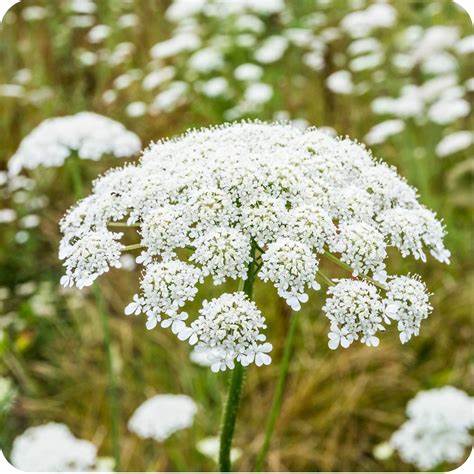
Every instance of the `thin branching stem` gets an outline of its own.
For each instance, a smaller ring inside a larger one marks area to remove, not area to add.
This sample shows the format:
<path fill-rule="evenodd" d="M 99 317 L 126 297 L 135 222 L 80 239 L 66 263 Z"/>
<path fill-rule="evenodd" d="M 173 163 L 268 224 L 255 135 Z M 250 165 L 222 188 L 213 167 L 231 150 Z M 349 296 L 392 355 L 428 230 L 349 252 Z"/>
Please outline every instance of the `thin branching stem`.
<path fill-rule="evenodd" d="M 126 222 L 109 222 L 108 221 L 107 226 L 112 227 L 122 227 L 139 228 L 140 226 L 141 225 L 136 223 L 130 224 Z"/>
<path fill-rule="evenodd" d="M 325 273 L 320 270 L 318 270 L 317 275 L 329 286 L 334 286 L 335 284 Z"/>
<path fill-rule="evenodd" d="M 324 256 L 340 267 L 352 273 L 353 271 L 352 267 L 339 259 L 338 257 L 327 251 L 325 251 Z M 383 290 L 387 289 L 384 285 L 369 277 L 364 275 L 360 275 L 361 278 L 366 280 L 368 281 L 379 288 Z"/>
<path fill-rule="evenodd" d="M 145 248 L 145 246 L 141 244 L 137 243 L 138 244 L 133 244 L 125 246 L 123 248 L 124 251 L 129 251 L 134 250 L 141 249 Z"/>

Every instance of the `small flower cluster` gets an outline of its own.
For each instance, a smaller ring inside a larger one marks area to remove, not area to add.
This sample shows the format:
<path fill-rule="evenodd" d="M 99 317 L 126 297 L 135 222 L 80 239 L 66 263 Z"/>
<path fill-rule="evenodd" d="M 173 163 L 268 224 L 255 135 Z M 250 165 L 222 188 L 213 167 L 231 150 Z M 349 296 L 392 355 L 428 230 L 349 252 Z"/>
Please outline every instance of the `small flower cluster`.
<path fill-rule="evenodd" d="M 14 440 L 11 456 L 12 464 L 21 471 L 47 472 L 92 471 L 96 462 L 97 449 L 92 443 L 76 438 L 65 424 L 51 422 L 44 425 L 29 428 Z"/>
<path fill-rule="evenodd" d="M 77 204 L 61 221 L 61 258 L 65 259 L 66 273 L 62 283 L 86 286 L 110 267 L 120 265 L 120 251 L 140 248 L 141 252 L 136 261 L 144 266 L 140 293 L 126 309 L 127 314 L 146 313 L 147 327 L 168 326 L 179 337 L 219 355 L 212 364 L 215 370 L 231 367 L 234 362 L 263 364 L 269 362 L 270 345 L 263 342 L 264 319 L 255 306 L 240 293 L 228 294 L 204 304 L 199 317 L 189 324 L 188 315 L 180 310 L 198 294 L 197 285 L 209 276 L 217 286 L 229 279 L 258 279 L 271 282 L 290 307 L 297 311 L 308 299 L 311 291 L 320 289 L 320 279 L 328 283 L 320 268 L 323 257 L 331 257 L 350 270 L 354 280 L 329 281 L 330 289 L 324 312 L 331 322 L 330 347 L 346 347 L 356 340 L 375 346 L 379 341 L 376 333 L 392 320 L 397 321 L 402 343 L 417 334 L 421 322 L 431 310 L 425 285 L 417 278 L 386 275 L 387 246 L 397 247 L 404 256 L 424 257 L 426 247 L 439 261 L 448 261 L 449 253 L 443 245 L 444 229 L 434 214 L 419 203 L 416 192 L 393 169 L 373 159 L 365 147 L 348 139 L 339 139 L 313 128 L 302 130 L 286 124 L 244 122 L 190 132 L 176 139 L 158 142 L 147 149 L 138 164 L 112 170 L 93 183 L 93 194 Z M 140 241 L 128 247 L 119 243 L 122 234 L 109 229 L 110 225 L 135 227 Z"/>
<path fill-rule="evenodd" d="M 450 386 L 420 392 L 407 404 L 407 414 L 409 419 L 392 436 L 390 443 L 399 453 L 401 457 L 405 462 L 414 464 L 423 471 L 430 471 L 443 462 L 458 462 L 462 460 L 466 448 L 470 448 L 472 444 L 472 438 L 469 431 L 474 427 L 474 398 L 468 396 L 465 392 Z"/>
<path fill-rule="evenodd" d="M 76 152 L 79 158 L 98 161 L 104 155 L 109 154 L 120 158 L 132 156 L 140 151 L 141 142 L 137 135 L 129 131 L 121 124 L 109 118 L 90 112 L 82 112 L 75 115 L 49 119 L 44 121 L 37 127 L 22 141 L 18 150 L 12 157 L 8 164 L 10 174 L 17 174 L 23 169 L 34 169 L 39 166 L 52 167 L 60 167 L 72 153 Z"/>
<path fill-rule="evenodd" d="M 191 427 L 197 410 L 197 406 L 193 399 L 185 395 L 181 395 L 164 394 L 162 395 L 157 395 L 147 400 L 138 407 L 133 414 L 128 423 L 128 429 L 142 438 L 150 438 L 160 442 L 164 441 L 177 431 Z"/>
<path fill-rule="evenodd" d="M 193 300 L 197 292 L 196 285 L 201 278 L 201 272 L 197 268 L 178 260 L 167 260 L 163 262 L 152 262 L 147 266 L 140 284 L 142 296 L 134 295 L 134 301 L 125 308 L 125 314 L 135 314 L 146 313 L 148 320 L 146 325 L 148 329 L 153 329 L 161 320 L 163 328 L 171 326 L 174 333 L 178 333 L 184 325 L 183 321 L 188 318 L 186 314 L 178 314 L 179 309 L 189 300 Z M 162 322 L 161 314 L 166 314 L 170 318 Z"/>
<path fill-rule="evenodd" d="M 228 368 L 233 369 L 236 361 L 246 366 L 253 362 L 258 366 L 267 365 L 272 361 L 268 353 L 272 348 L 271 344 L 263 342 L 267 338 L 260 331 L 266 328 L 265 320 L 253 301 L 249 300 L 245 293 L 238 292 L 231 294 L 226 293 L 211 301 L 204 301 L 199 317 L 191 323 L 190 327 L 180 332 L 178 336 L 182 340 L 189 339 L 190 345 L 196 345 L 197 351 L 206 351 L 213 350 L 211 364 L 211 370 L 215 372 Z"/>
<path fill-rule="evenodd" d="M 429 295 L 425 286 L 418 276 L 390 276 L 385 286 L 386 298 L 382 298 L 376 286 L 368 282 L 364 281 L 345 279 L 339 280 L 336 285 L 328 289 L 329 297 L 326 301 L 323 310 L 331 323 L 331 330 L 329 334 L 329 348 L 336 349 L 339 345 L 346 348 L 354 341 L 359 339 L 368 346 L 376 346 L 380 343 L 376 333 L 385 329 L 383 323 L 390 324 L 391 320 L 396 320 L 401 343 L 407 343 L 412 337 L 419 334 L 421 322 L 428 317 L 432 309 L 429 303 Z"/>

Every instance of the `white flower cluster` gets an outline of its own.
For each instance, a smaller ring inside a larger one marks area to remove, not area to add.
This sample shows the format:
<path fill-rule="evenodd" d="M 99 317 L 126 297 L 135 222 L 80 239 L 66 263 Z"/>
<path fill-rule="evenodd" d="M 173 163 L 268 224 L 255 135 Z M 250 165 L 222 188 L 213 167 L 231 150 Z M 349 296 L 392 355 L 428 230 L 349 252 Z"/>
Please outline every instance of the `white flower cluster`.
<path fill-rule="evenodd" d="M 67 287 L 71 287 L 75 285 L 80 289 L 91 285 L 98 276 L 108 271 L 110 267 L 121 268 L 120 256 L 123 246 L 119 241 L 123 234 L 111 232 L 105 229 L 100 230 L 87 233 L 87 238 L 78 239 L 74 241 L 62 241 L 60 247 L 59 258 L 66 261 L 66 273 L 61 279 L 61 284 Z"/>
<path fill-rule="evenodd" d="M 304 303 L 308 301 L 308 296 L 305 292 L 306 286 L 316 290 L 320 289 L 320 285 L 316 282 L 316 275 L 318 268 L 318 261 L 315 255 L 307 245 L 290 239 L 282 238 L 268 245 L 268 248 L 262 256 L 263 264 L 259 276 L 264 281 L 272 281 L 277 289 L 279 296 L 283 297 L 291 308 L 298 312 L 301 308 L 301 302 Z"/>
<path fill-rule="evenodd" d="M 82 112 L 75 115 L 55 118 L 45 120 L 26 137 L 22 141 L 18 150 L 10 159 L 8 165 L 10 173 L 17 174 L 23 169 L 34 169 L 39 166 L 52 167 L 61 167 L 67 158 L 74 152 L 82 159 L 99 160 L 104 155 L 109 154 L 119 158 L 132 156 L 140 151 L 141 142 L 137 135 L 129 131 L 121 124 L 109 118 L 90 112 Z"/>
<path fill-rule="evenodd" d="M 63 219 L 61 253 L 67 269 L 63 284 L 87 285 L 111 266 L 120 266 L 120 251 L 131 249 L 118 243 L 122 234 L 110 231 L 108 225 L 127 225 L 136 229 L 140 242 L 130 245 L 143 251 L 136 261 L 145 267 L 140 292 L 126 310 L 127 314 L 146 313 L 150 329 L 160 322 L 163 314 L 169 317 L 160 323 L 181 337 L 226 351 L 218 367 L 229 367 L 233 361 L 267 363 L 267 356 L 257 354 L 265 321 L 253 305 L 238 294 L 206 303 L 196 323 L 187 324 L 188 314 L 180 312 L 185 303 L 195 299 L 198 284 L 209 275 L 217 285 L 228 279 L 249 278 L 272 282 L 280 295 L 295 311 L 308 300 L 310 291 L 319 289 L 318 276 L 324 281 L 320 268 L 324 256 L 331 256 L 350 269 L 354 280 L 343 280 L 330 290 L 331 298 L 325 307 L 332 324 L 331 334 L 339 334 L 343 348 L 356 339 L 375 346 L 382 321 L 398 320 L 402 343 L 418 332 L 420 323 L 430 312 L 425 286 L 417 279 L 387 276 L 385 272 L 386 248 L 393 245 L 405 256 L 423 257 L 425 247 L 440 261 L 448 261 L 449 253 L 443 245 L 444 229 L 434 214 L 419 203 L 416 192 L 393 169 L 373 159 L 365 147 L 349 140 L 336 138 L 314 128 L 303 130 L 284 124 L 244 122 L 190 132 L 176 139 L 158 142 L 147 149 L 138 164 L 112 170 L 94 182 L 92 195 L 79 202 Z M 251 324 L 252 332 L 237 324 L 238 337 L 232 333 L 224 316 L 221 324 L 207 319 L 207 314 L 219 314 L 223 305 L 234 307 L 233 314 L 242 314 L 242 323 Z M 367 280 L 377 280 L 383 291 L 379 293 Z M 388 291 L 385 301 L 382 292 Z"/>
<path fill-rule="evenodd" d="M 142 295 L 134 295 L 134 301 L 125 308 L 125 314 L 139 314 L 143 312 L 147 315 L 148 320 L 146 325 L 148 329 L 153 329 L 161 319 L 161 314 L 165 314 L 170 318 L 162 322 L 162 327 L 169 327 L 170 321 L 173 332 L 178 333 L 184 325 L 183 321 L 188 318 L 186 314 L 179 315 L 178 311 L 188 300 L 193 300 L 197 292 L 196 286 L 201 277 L 201 272 L 197 268 L 178 260 L 167 260 L 163 262 L 152 262 L 147 266 L 140 284 Z"/>
<path fill-rule="evenodd" d="M 75 438 L 66 425 L 58 423 L 47 423 L 47 424 L 29 428 L 14 440 L 11 456 L 12 464 L 21 471 L 46 472 L 70 472 L 91 471 L 96 462 L 97 449 L 93 444 L 87 441 Z"/>
<path fill-rule="evenodd" d="M 196 351 L 206 351 L 211 358 L 211 370 L 215 372 L 229 368 L 233 370 L 236 360 L 245 366 L 253 362 L 258 366 L 267 365 L 272 361 L 268 353 L 272 348 L 271 344 L 263 342 L 267 338 L 260 331 L 266 328 L 265 320 L 253 301 L 249 300 L 245 293 L 239 292 L 231 294 L 227 293 L 210 301 L 204 301 L 199 317 L 191 323 L 190 327 L 180 332 L 178 338 L 183 339 L 189 339 L 190 344 L 196 345 Z"/>
<path fill-rule="evenodd" d="M 429 303 L 429 296 L 425 285 L 418 277 L 398 276 L 390 279 L 387 286 L 386 300 L 384 301 L 386 314 L 392 319 L 397 321 L 401 342 L 404 343 L 412 338 L 410 337 L 419 335 L 419 330 L 422 320 L 427 318 L 432 309 Z"/>
<path fill-rule="evenodd" d="M 429 296 L 425 284 L 416 276 L 390 276 L 385 286 L 386 294 L 383 299 L 376 286 L 365 281 L 346 279 L 339 280 L 335 286 L 329 288 L 328 292 L 330 296 L 326 301 L 323 310 L 331 323 L 331 329 L 329 335 L 329 348 L 336 349 L 339 345 L 346 348 L 354 341 L 359 339 L 368 346 L 376 346 L 380 343 L 376 333 L 385 329 L 383 323 L 389 324 L 392 319 L 397 321 L 397 326 L 401 343 L 407 343 L 413 335 L 418 336 L 422 320 L 428 317 L 432 309 L 429 303 Z"/>
<path fill-rule="evenodd" d="M 444 462 L 456 463 L 462 460 L 466 449 L 472 447 L 472 438 L 469 431 L 474 427 L 474 398 L 469 396 L 464 392 L 451 386 L 447 386 L 420 392 L 407 404 L 407 414 L 409 419 L 393 434 L 390 443 L 399 453 L 404 462 L 415 464 L 420 470 L 429 471 Z"/>
<path fill-rule="evenodd" d="M 379 330 L 383 330 L 383 305 L 376 287 L 367 282 L 348 279 L 342 279 L 334 286 L 328 289 L 328 298 L 323 306 L 323 310 L 330 321 L 329 348 L 336 349 L 339 345 L 344 348 L 351 346 L 352 342 L 359 339 L 368 346 L 379 346 L 379 338 L 375 335 Z"/>
<path fill-rule="evenodd" d="M 173 434 L 178 431 L 191 427 L 193 423 L 195 414 L 197 413 L 197 406 L 193 399 L 185 395 L 181 395 L 164 394 L 162 395 L 157 395 L 147 400 L 136 409 L 128 423 L 128 429 L 142 438 L 151 438 L 159 442 L 163 442 Z"/>

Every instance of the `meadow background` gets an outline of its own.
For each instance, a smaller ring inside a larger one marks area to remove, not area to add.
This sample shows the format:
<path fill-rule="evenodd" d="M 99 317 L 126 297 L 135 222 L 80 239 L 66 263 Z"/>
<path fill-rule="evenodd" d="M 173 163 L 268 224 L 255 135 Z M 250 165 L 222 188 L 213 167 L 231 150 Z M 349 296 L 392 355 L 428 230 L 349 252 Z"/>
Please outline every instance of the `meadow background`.
<path fill-rule="evenodd" d="M 399 110 L 377 114 L 372 103 L 379 97 L 400 97 L 408 84 L 418 86 L 435 77 L 455 74 L 458 98 L 473 102 L 473 56 L 452 45 L 447 47 L 455 61 L 455 69 L 433 72 L 433 67 L 395 67 L 397 48 L 409 53 L 419 42 L 415 34 L 408 40 L 402 36 L 410 26 L 422 32 L 435 25 L 456 26 L 461 37 L 473 34 L 469 17 L 451 1 L 388 1 L 396 11 L 396 21 L 388 27 L 374 27 L 365 37 L 377 39 L 383 53 L 370 65 L 354 66 L 354 37 L 343 28 L 345 16 L 376 3 L 368 0 L 296 0 L 284 2 L 284 11 L 272 14 L 250 11 L 264 26 L 248 35 L 260 44 L 269 36 L 292 37 L 279 59 L 262 63 L 262 82 L 272 87 L 271 98 L 245 97 L 245 87 L 232 76 L 237 65 L 255 61 L 252 56 L 259 45 L 246 46 L 231 14 L 224 19 L 195 15 L 203 38 L 211 45 L 227 45 L 219 76 L 227 77 L 228 87 L 220 96 L 205 95 L 204 83 L 218 74 L 213 70 L 188 70 L 189 51 L 160 59 L 149 53 L 155 44 L 171 37 L 176 26 L 165 14 L 170 2 L 149 0 L 57 1 L 25 0 L 10 11 L 0 29 L 0 167 L 4 170 L 23 137 L 44 119 L 89 110 L 114 118 L 141 137 L 143 144 L 193 128 L 243 118 L 294 120 L 296 126 L 319 125 L 363 141 L 373 126 L 386 120 L 402 120 L 405 129 L 369 145 L 376 156 L 393 165 L 420 191 L 421 201 L 436 211 L 448 227 L 447 245 L 453 256 L 449 267 L 429 259 L 426 265 L 392 256 L 391 262 L 402 272 L 420 272 L 432 293 L 433 314 L 423 324 L 420 336 L 401 346 L 395 330 L 383 338 L 378 349 L 355 344 L 347 350 L 330 351 L 327 346 L 327 322 L 321 313 L 321 302 L 314 298 L 302 308 L 284 403 L 268 458 L 267 469 L 275 471 L 382 471 L 413 470 L 395 455 L 382 461 L 373 455 L 374 447 L 387 439 L 405 419 L 405 403 L 420 390 L 451 384 L 473 394 L 472 351 L 474 269 L 472 255 L 472 176 L 474 169 L 472 146 L 441 157 L 437 146 L 443 137 L 454 131 L 472 130 L 473 121 L 470 113 L 441 124 L 430 112 L 430 103 L 411 116 L 405 112 L 416 94 Z M 65 169 L 38 169 L 28 173 L 21 189 L 13 189 L 1 178 L 1 209 L 14 209 L 16 217 L 0 221 L 0 375 L 11 382 L 8 400 L 0 411 L 0 446 L 8 456 L 13 438 L 28 427 L 50 421 L 65 422 L 76 436 L 94 442 L 101 456 L 111 456 L 105 365 L 100 318 L 90 291 L 64 291 L 58 284 L 62 269 L 57 257 L 60 217 L 75 200 L 71 183 Z M 135 273 L 113 270 L 99 280 L 111 317 L 114 362 L 120 390 L 122 470 L 134 471 L 215 470 L 214 462 L 197 451 L 197 442 L 218 432 L 226 375 L 215 374 L 190 362 L 188 346 L 161 329 L 146 331 L 143 319 L 124 317 L 123 309 L 137 289 Z M 245 451 L 236 468 L 249 471 L 262 441 L 262 429 L 272 398 L 284 336 L 288 326 L 288 309 L 269 287 L 257 283 L 256 301 L 268 320 L 268 337 L 274 343 L 273 365 L 248 372 L 234 443 Z M 172 436 L 164 443 L 144 441 L 127 431 L 126 422 L 137 406 L 156 393 L 182 393 L 191 396 L 200 407 L 193 427 Z M 89 186 L 94 177 L 120 161 L 112 158 L 81 163 L 84 182 Z M 155 98 L 175 80 L 187 84 L 170 104 Z M 328 78 L 340 69 L 350 72 L 352 88 L 341 75 L 342 87 L 331 87 Z M 144 79 L 151 73 L 173 66 L 175 79 L 148 79 L 148 87 Z M 309 30 L 320 42 L 304 40 L 288 29 Z M 214 290 L 209 286 L 203 296 L 211 296 Z"/>

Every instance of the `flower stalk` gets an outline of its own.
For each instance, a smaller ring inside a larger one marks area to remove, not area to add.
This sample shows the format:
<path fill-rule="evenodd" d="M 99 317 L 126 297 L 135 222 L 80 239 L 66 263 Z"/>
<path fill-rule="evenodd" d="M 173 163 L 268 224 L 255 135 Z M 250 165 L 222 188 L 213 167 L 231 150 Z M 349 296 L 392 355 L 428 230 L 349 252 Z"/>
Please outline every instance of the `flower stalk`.
<path fill-rule="evenodd" d="M 246 369 L 238 362 L 237 362 L 231 374 L 227 396 L 224 403 L 221 426 L 219 460 L 219 468 L 221 472 L 230 472 L 232 466 L 230 457 L 235 426 Z M 254 265 L 255 267 L 255 245 L 252 248 L 252 260 L 248 267 L 246 280 L 241 280 L 239 286 L 239 290 L 243 290 L 250 300 L 253 295 L 253 287 L 255 276 Z"/>

